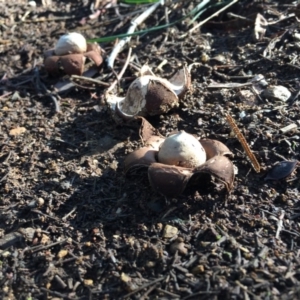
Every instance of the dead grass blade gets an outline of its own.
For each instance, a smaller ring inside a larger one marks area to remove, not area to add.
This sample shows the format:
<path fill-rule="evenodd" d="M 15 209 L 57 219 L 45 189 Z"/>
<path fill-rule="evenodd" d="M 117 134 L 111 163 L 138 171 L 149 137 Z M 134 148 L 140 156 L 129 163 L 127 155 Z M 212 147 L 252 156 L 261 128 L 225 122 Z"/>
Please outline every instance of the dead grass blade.
<path fill-rule="evenodd" d="M 195 30 L 200 27 L 207 22 L 216 16 L 217 16 L 222 12 L 224 11 L 231 6 L 239 1 L 240 0 L 234 0 L 228 4 L 204 20 L 200 22 L 195 26 L 189 30 L 189 33 L 191 33 Z"/>

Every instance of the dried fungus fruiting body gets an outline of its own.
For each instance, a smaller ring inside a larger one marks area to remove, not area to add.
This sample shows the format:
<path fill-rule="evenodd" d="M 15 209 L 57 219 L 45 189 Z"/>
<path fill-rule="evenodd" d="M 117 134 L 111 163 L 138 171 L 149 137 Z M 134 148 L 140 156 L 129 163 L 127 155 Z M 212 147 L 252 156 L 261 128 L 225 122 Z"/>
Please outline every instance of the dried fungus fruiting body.
<path fill-rule="evenodd" d="M 71 76 L 72 75 L 82 75 L 85 69 L 85 64 L 87 59 L 93 62 L 94 65 L 98 67 L 102 64 L 103 61 L 101 48 L 98 44 L 94 43 L 87 43 L 85 39 L 81 34 L 73 32 L 62 36 L 58 41 L 54 49 L 51 49 L 45 52 L 44 57 L 44 66 L 49 75 L 54 76 L 58 76 L 66 74 Z"/>
<path fill-rule="evenodd" d="M 125 160 L 125 171 L 126 173 L 136 168 L 143 167 L 147 167 L 149 181 L 153 189 L 162 194 L 168 197 L 175 197 L 183 192 L 192 176 L 196 176 L 202 174 L 208 174 L 223 184 L 228 192 L 233 188 L 234 176 L 234 168 L 232 163 L 227 156 L 232 156 L 231 151 L 222 143 L 218 141 L 209 139 L 197 141 L 198 145 L 195 148 L 199 146 L 204 148 L 206 160 L 190 163 L 189 155 L 186 157 L 180 157 L 180 166 L 176 157 L 166 163 L 162 163 L 160 152 L 168 138 L 164 138 L 160 136 L 153 135 L 145 141 L 145 146 L 129 154 Z M 167 156 L 168 152 L 164 152 L 163 156 Z M 149 132 L 154 131 L 148 126 Z M 142 131 L 147 137 L 147 132 Z M 188 161 L 184 162 L 185 158 Z M 183 151 L 181 149 L 179 153 Z"/>
<path fill-rule="evenodd" d="M 157 162 L 157 158 L 156 157 L 160 146 L 164 140 L 165 139 L 159 136 L 152 136 L 146 141 L 145 146 L 138 149 L 128 155 L 125 159 L 125 172 L 126 172 L 133 168 L 143 167 L 147 167 L 151 165 L 153 163 Z"/>
<path fill-rule="evenodd" d="M 177 95 L 173 91 L 171 86 L 168 81 L 151 75 L 147 75 L 138 78 L 131 84 L 126 95 L 125 99 L 117 104 L 117 108 L 120 114 L 128 118 L 137 115 L 156 115 L 162 113 L 168 112 L 172 108 L 178 105 L 178 99 Z"/>
<path fill-rule="evenodd" d="M 193 174 L 190 168 L 187 168 L 169 165 L 154 162 L 150 165 L 148 171 L 148 176 L 150 184 L 154 190 L 165 196 L 170 197 L 175 197 L 181 194 L 184 190 L 188 182 Z"/>
<path fill-rule="evenodd" d="M 141 75 L 131 83 L 128 89 L 125 97 L 119 97 L 115 95 L 106 95 L 106 100 L 113 112 L 123 119 L 130 119 L 136 116 L 156 115 L 168 112 L 171 109 L 179 105 L 179 99 L 187 92 L 190 87 L 190 75 L 188 69 L 185 67 L 179 71 L 169 80 L 155 76 L 149 68 L 148 66 L 143 66 L 140 71 Z"/>

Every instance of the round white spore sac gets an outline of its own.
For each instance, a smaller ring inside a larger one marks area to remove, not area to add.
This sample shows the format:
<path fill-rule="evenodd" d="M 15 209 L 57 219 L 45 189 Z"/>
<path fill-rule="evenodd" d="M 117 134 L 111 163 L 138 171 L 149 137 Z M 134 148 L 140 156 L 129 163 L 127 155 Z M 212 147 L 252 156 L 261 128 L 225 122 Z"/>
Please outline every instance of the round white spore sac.
<path fill-rule="evenodd" d="M 206 154 L 205 150 L 201 144 L 193 135 L 189 134 L 184 131 L 180 131 L 180 132 L 167 137 L 160 147 L 158 154 L 158 161 L 164 164 L 192 168 L 199 166 L 205 163 L 206 159 Z"/>
<path fill-rule="evenodd" d="M 73 54 L 77 53 L 78 54 L 83 53 L 87 51 L 87 43 L 85 38 L 82 34 L 74 32 L 63 35 L 63 36 L 60 37 L 55 47 L 55 54 L 61 56 L 59 55 Z"/>

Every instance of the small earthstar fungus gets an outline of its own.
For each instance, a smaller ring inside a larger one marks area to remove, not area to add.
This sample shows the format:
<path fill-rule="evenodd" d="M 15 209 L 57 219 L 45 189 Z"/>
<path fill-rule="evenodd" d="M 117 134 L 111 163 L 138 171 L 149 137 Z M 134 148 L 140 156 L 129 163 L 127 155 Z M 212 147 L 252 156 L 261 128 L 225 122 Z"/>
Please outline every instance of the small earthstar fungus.
<path fill-rule="evenodd" d="M 57 43 L 54 48 L 49 50 L 44 53 L 44 66 L 49 75 L 53 76 L 66 75 L 82 75 L 85 70 L 85 64 L 87 59 L 93 62 L 93 64 L 97 67 L 101 65 L 103 61 L 102 54 L 102 50 L 98 44 L 94 43 L 87 43 L 85 37 L 79 33 L 73 32 L 72 33 L 68 33 L 60 37 Z"/>
<path fill-rule="evenodd" d="M 148 176 L 150 184 L 154 190 L 168 197 L 176 197 L 182 193 L 193 176 L 198 176 L 201 174 L 207 174 L 214 177 L 218 181 L 223 184 L 228 192 L 233 188 L 234 176 L 234 167 L 232 161 L 226 156 L 233 157 L 232 152 L 222 143 L 216 140 L 207 139 L 199 140 L 192 135 L 183 131 L 173 134 L 166 138 L 159 134 L 159 132 L 152 127 L 151 124 L 142 117 L 136 117 L 142 121 L 140 129 L 140 136 L 145 145 L 131 153 L 125 158 L 125 172 L 126 174 L 139 168 L 148 167 Z"/>
<path fill-rule="evenodd" d="M 149 66 L 145 65 L 140 69 L 140 76 L 132 82 L 128 89 L 125 97 L 121 97 L 111 94 L 106 94 L 106 101 L 113 113 L 124 119 L 131 119 L 137 116 L 158 115 L 164 113 L 166 113 L 173 108 L 179 106 L 179 99 L 182 98 L 189 89 L 191 84 L 190 73 L 188 67 L 184 67 L 175 74 L 172 78 L 168 80 L 154 75 Z"/>

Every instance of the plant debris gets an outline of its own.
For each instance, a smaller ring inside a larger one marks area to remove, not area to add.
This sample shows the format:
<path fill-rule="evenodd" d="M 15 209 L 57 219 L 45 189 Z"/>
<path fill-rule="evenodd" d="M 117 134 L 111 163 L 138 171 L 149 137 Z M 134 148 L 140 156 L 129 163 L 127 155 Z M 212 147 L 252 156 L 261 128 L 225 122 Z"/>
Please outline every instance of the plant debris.
<path fill-rule="evenodd" d="M 298 164 L 298 161 L 283 161 L 278 163 L 274 166 L 271 169 L 267 174 L 265 178 L 265 180 L 280 180 L 286 178 L 292 174 L 296 168 Z"/>

